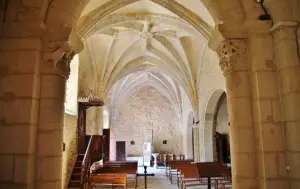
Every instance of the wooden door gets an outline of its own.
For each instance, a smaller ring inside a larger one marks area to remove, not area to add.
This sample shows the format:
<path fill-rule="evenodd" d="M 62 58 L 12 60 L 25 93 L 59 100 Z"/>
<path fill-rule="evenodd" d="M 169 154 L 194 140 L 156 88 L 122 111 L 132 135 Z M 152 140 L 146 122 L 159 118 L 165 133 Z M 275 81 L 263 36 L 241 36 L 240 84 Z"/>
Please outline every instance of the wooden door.
<path fill-rule="evenodd" d="M 103 162 L 105 163 L 109 161 L 110 159 L 110 129 L 103 129 Z"/>
<path fill-rule="evenodd" d="M 119 161 L 126 161 L 126 142 L 124 141 L 117 141 L 116 144 L 116 160 Z"/>

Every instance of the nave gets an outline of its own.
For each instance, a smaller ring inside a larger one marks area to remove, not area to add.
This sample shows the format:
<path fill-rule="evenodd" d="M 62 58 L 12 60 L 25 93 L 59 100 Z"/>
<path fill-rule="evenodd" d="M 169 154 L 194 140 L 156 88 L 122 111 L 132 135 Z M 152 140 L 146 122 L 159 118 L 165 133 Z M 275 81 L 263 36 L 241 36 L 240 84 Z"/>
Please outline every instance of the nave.
<path fill-rule="evenodd" d="M 91 162 L 103 160 L 115 161 L 117 157 L 140 160 L 144 155 L 144 144 L 151 142 L 152 153 L 183 154 L 197 162 L 213 162 L 230 163 L 232 167 L 232 189 L 300 189 L 300 47 L 300 0 L 0 0 L 0 189 L 68 189 L 70 180 L 77 183 L 77 189 L 85 189 Z M 103 149 L 104 129 L 110 129 L 112 133 L 111 151 Z M 97 149 L 92 158 L 86 147 L 93 135 Z M 91 90 L 97 98 L 88 98 Z M 78 107 L 85 103 L 89 105 L 83 109 Z M 116 150 L 122 145 L 127 150 Z"/>

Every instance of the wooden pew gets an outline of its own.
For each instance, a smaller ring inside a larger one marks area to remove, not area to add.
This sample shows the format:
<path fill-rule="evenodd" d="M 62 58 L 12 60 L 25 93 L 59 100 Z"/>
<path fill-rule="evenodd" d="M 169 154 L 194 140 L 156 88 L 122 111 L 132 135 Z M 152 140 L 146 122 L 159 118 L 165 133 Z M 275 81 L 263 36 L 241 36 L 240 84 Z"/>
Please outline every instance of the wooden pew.
<path fill-rule="evenodd" d="M 172 172 L 176 173 L 176 170 L 173 170 L 173 172 L 171 167 L 172 165 L 174 166 L 176 164 L 188 164 L 194 161 L 192 160 L 175 160 L 173 161 L 167 161 L 166 164 L 166 171 L 165 169 L 166 173 L 166 177 L 170 178 L 168 177 L 170 176 Z"/>
<path fill-rule="evenodd" d="M 176 183 L 180 183 L 181 187 L 185 189 L 185 188 L 197 186 L 205 185 L 210 189 L 212 184 L 216 188 L 220 187 L 219 186 L 223 187 L 231 185 L 231 168 L 228 167 L 219 163 L 213 162 L 207 162 L 203 163 L 194 163 L 183 165 L 176 165 L 171 167 L 176 167 L 179 173 L 178 178 L 177 176 L 178 182 Z"/>
<path fill-rule="evenodd" d="M 167 162 L 172 161 L 176 161 L 181 160 L 181 161 L 185 160 L 185 156 L 183 155 L 167 154 L 159 154 L 157 157 L 157 164 L 158 168 L 163 167 L 161 168 L 166 169 L 167 163 Z"/>
<path fill-rule="evenodd" d="M 127 175 L 125 174 L 98 174 L 96 175 L 91 175 L 90 179 L 91 187 L 98 186 L 110 186 L 114 187 L 117 186 L 121 186 L 125 189 L 127 189 Z"/>
<path fill-rule="evenodd" d="M 178 167 L 178 170 L 180 174 L 179 179 L 179 184 L 181 188 L 181 189 L 185 189 L 189 187 L 200 186 L 208 185 L 207 184 L 207 182 L 203 181 L 200 177 L 198 169 L 198 165 L 196 164 L 191 164 L 188 166 L 184 166 Z"/>
<path fill-rule="evenodd" d="M 187 166 L 191 164 L 191 161 L 187 160 L 189 161 L 169 161 L 168 164 L 168 176 L 172 184 L 173 182 L 173 176 L 175 176 L 176 174 L 177 178 L 177 182 L 178 180 L 178 167 L 185 166 Z"/>
<path fill-rule="evenodd" d="M 127 181 L 134 181 L 135 185 L 135 189 L 137 186 L 137 175 L 136 177 L 137 171 L 137 162 L 110 162 L 106 163 L 102 166 L 98 167 L 92 174 L 96 175 L 99 174 L 126 174 L 127 176 Z"/>
<path fill-rule="evenodd" d="M 216 162 L 206 162 L 204 163 L 197 163 L 199 174 L 200 178 L 207 178 L 207 184 L 209 189 L 213 183 L 217 189 L 219 186 L 220 185 L 231 184 L 231 168 L 227 167 L 226 166 Z"/>

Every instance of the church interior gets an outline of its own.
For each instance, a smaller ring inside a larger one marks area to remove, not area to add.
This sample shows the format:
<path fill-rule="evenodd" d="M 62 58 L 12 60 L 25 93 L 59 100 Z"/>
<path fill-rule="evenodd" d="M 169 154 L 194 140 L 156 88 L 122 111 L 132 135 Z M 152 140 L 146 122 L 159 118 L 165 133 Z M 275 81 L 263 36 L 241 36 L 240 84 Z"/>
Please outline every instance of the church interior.
<path fill-rule="evenodd" d="M 99 189 L 103 188 L 166 189 L 300 189 L 300 28 L 300 0 L 0 0 L 0 189 Z"/>

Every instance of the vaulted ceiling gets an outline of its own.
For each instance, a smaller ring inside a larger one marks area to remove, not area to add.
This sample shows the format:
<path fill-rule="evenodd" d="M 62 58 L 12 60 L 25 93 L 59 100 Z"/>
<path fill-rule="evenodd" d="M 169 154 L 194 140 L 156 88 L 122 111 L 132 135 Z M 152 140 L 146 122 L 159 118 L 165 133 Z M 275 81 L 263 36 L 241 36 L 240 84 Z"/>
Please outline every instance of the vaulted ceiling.
<path fill-rule="evenodd" d="M 170 101 L 176 111 L 180 111 L 180 103 L 182 96 L 186 95 L 196 111 L 197 103 L 197 84 L 199 76 L 199 71 L 203 53 L 210 37 L 214 26 L 214 21 L 203 5 L 199 0 L 171 0 L 167 1 L 163 0 L 124 0 L 120 1 L 114 0 L 110 1 L 106 0 L 91 0 L 83 12 L 78 24 L 78 29 L 80 36 L 84 39 L 85 47 L 88 48 L 91 62 L 96 73 L 98 92 L 101 97 L 106 99 L 110 99 L 111 107 L 118 107 L 131 93 L 134 88 L 150 85 L 155 87 L 165 95 Z"/>

